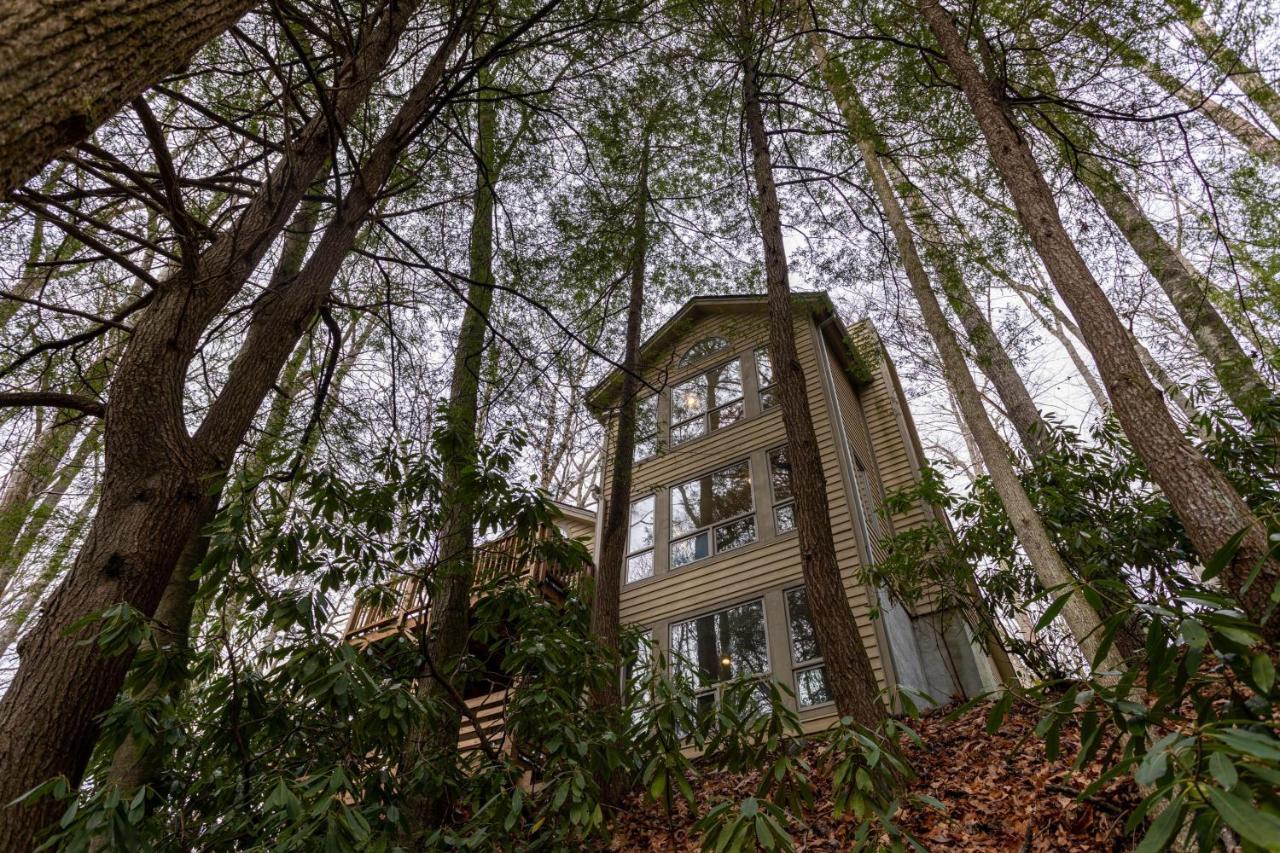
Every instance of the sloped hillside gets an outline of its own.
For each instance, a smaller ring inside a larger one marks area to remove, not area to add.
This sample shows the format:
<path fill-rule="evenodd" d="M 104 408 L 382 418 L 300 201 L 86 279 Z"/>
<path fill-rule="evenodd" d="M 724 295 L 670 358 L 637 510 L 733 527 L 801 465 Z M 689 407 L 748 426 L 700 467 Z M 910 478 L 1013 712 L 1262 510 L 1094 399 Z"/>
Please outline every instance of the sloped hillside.
<path fill-rule="evenodd" d="M 942 810 L 915 801 L 900 810 L 895 821 L 929 850 L 966 851 L 1089 851 L 1129 849 L 1135 840 L 1123 834 L 1125 818 L 1138 801 L 1136 789 L 1128 782 L 1114 782 L 1096 796 L 1078 803 L 1078 793 L 1101 774 L 1097 763 L 1078 772 L 1070 765 L 1078 747 L 1078 731 L 1071 725 L 1062 731 L 1060 758 L 1049 761 L 1042 741 L 1034 732 L 1038 718 L 1033 709 L 1013 710 L 994 735 L 985 729 L 988 706 L 980 706 L 951 721 L 936 713 L 914 723 L 924 747 L 911 746 L 906 752 L 917 775 L 909 784 L 909 793 L 930 797 L 942 804 Z M 615 826 L 614 849 L 620 851 L 699 850 L 699 834 L 692 828 L 696 817 L 681 803 L 668 820 L 662 809 L 638 799 L 631 802 Z M 828 786 L 819 780 L 819 799 L 791 828 L 797 851 L 848 851 L 856 824 L 851 819 L 833 820 Z M 704 783 L 697 793 L 705 809 L 722 800 L 750 797 L 758 781 L 757 773 L 723 775 Z"/>

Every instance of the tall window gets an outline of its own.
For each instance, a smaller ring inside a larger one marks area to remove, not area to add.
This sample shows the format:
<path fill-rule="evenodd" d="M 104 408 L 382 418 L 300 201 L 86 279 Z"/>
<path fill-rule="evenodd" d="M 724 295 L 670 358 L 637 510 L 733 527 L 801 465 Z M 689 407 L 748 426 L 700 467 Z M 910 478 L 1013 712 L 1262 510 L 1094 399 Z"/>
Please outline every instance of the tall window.
<path fill-rule="evenodd" d="M 795 510 L 792 489 L 791 468 L 785 448 L 776 448 L 768 454 L 769 462 L 771 490 L 775 528 L 777 535 L 795 530 Z"/>
<path fill-rule="evenodd" d="M 757 347 L 754 352 L 761 410 L 765 410 L 777 404 L 778 400 L 777 396 L 776 379 L 767 347 Z"/>
<path fill-rule="evenodd" d="M 813 625 L 805 586 L 786 591 L 786 596 L 792 662 L 796 696 L 800 707 L 804 708 L 832 701 L 832 697 L 827 681 L 821 655 Z"/>
<path fill-rule="evenodd" d="M 727 551 L 755 541 L 756 531 L 749 462 L 743 461 L 671 488 L 670 562 L 671 568 L 678 568 L 715 553 Z"/>
<path fill-rule="evenodd" d="M 652 660 L 653 638 L 652 631 L 645 631 L 637 637 L 637 644 L 634 657 L 627 660 L 624 685 L 626 702 L 637 698 L 639 705 L 647 704 L 651 698 L 649 694 L 649 682 L 652 672 Z M 632 720 L 638 722 L 642 713 L 637 707 Z"/>
<path fill-rule="evenodd" d="M 629 583 L 651 577 L 654 571 L 655 511 L 655 497 L 651 495 L 635 501 L 631 504 L 628 548 L 628 556 L 626 562 L 626 582 Z"/>
<path fill-rule="evenodd" d="M 741 676 L 765 675 L 769 670 L 763 601 L 757 600 L 683 622 L 674 623 L 670 628 L 672 663 L 676 675 L 688 680 L 699 693 L 699 704 L 712 701 L 716 684 Z"/>
<path fill-rule="evenodd" d="M 850 451 L 853 460 L 855 480 L 862 509 L 873 546 L 892 535 L 887 520 L 880 513 L 881 504 L 869 475 L 858 454 L 851 444 Z"/>
<path fill-rule="evenodd" d="M 671 444 L 676 445 L 710 433 L 736 422 L 743 417 L 743 388 L 740 358 L 710 369 L 677 385 L 672 389 L 671 432 Z"/>
<path fill-rule="evenodd" d="M 657 451 L 658 430 L 657 407 L 657 395 L 651 395 L 636 401 L 635 443 L 633 461 L 639 461 L 654 456 Z"/>

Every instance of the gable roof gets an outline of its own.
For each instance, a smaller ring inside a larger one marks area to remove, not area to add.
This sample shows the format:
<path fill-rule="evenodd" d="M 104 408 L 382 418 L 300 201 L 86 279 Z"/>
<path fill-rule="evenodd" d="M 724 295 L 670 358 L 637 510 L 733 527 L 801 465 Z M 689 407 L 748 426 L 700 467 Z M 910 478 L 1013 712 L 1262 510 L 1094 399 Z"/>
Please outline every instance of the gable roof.
<path fill-rule="evenodd" d="M 664 354 L 673 342 L 686 333 L 691 325 L 704 317 L 724 313 L 759 313 L 768 311 L 767 296 L 760 294 L 703 295 L 691 298 L 641 344 L 639 359 L 642 370 L 652 365 L 655 355 Z M 841 366 L 857 387 L 866 384 L 870 377 L 863 356 L 857 349 L 845 325 L 826 291 L 793 293 L 791 297 L 793 310 L 797 313 L 808 311 L 819 324 L 833 349 L 840 356 Z M 622 386 L 623 370 L 617 366 L 587 393 L 586 406 L 602 422 L 609 408 L 616 404 Z"/>

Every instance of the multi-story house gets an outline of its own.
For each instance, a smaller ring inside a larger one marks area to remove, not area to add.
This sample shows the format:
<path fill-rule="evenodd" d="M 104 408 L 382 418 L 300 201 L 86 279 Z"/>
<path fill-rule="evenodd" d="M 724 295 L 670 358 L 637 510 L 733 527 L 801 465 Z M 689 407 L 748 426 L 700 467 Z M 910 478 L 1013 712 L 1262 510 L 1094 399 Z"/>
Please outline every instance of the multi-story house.
<path fill-rule="evenodd" d="M 713 701 L 719 683 L 744 675 L 778 679 L 791 686 L 806 731 L 830 726 L 836 715 L 810 620 L 794 518 L 785 434 L 767 349 L 767 307 L 763 295 L 697 297 L 689 301 L 642 345 L 645 388 L 640 401 L 628 547 L 620 604 L 622 623 L 640 626 L 675 665 L 691 671 L 705 701 Z M 833 533 L 847 593 L 879 686 L 895 704 L 900 683 L 941 701 L 956 695 L 972 696 L 995 684 L 988 659 L 973 643 L 962 620 L 925 603 L 909 610 L 859 582 L 859 566 L 884 558 L 884 541 L 895 531 L 943 518 L 923 502 L 891 517 L 879 511 L 884 495 L 918 479 L 923 456 L 912 418 L 892 365 L 868 321 L 847 329 L 825 293 L 794 295 L 795 337 L 824 468 Z M 426 609 L 421 589 L 406 583 L 397 606 L 388 611 L 355 610 L 345 632 L 348 642 L 368 643 L 417 626 Z M 481 546 L 476 570 L 530 573 L 550 596 L 560 596 L 575 583 L 548 565 L 518 565 L 505 539 Z M 507 684 L 479 683 L 467 686 L 466 699 L 492 741 L 500 739 Z M 621 376 L 617 370 L 592 390 L 587 401 L 612 442 Z M 599 541 L 603 515 L 561 504 L 560 531 L 591 546 Z M 605 447 L 601 494 L 608 496 L 611 455 Z M 461 746 L 474 749 L 477 735 L 464 727 Z"/>
<path fill-rule="evenodd" d="M 744 675 L 777 678 L 792 687 L 807 731 L 828 726 L 836 716 L 810 619 L 795 525 L 786 442 L 767 346 L 767 308 L 764 296 L 710 296 L 691 299 L 644 343 L 641 356 L 646 387 L 640 400 L 628 547 L 621 597 L 622 623 L 641 626 L 678 667 L 692 670 L 710 702 L 717 682 Z M 923 452 L 894 369 L 868 321 L 848 330 L 825 293 L 794 295 L 795 336 L 826 479 L 832 530 L 849 600 L 880 687 L 897 703 L 896 684 L 906 685 L 942 701 L 954 695 L 975 695 L 993 683 L 989 660 L 972 642 L 962 620 L 924 605 L 910 611 L 859 582 L 858 566 L 884 558 L 883 542 L 892 532 L 930 520 L 934 509 L 922 503 L 890 518 L 878 510 L 885 494 L 918 479 Z M 622 373 L 617 370 L 591 392 L 587 402 L 612 438 Z M 608 495 L 611 455 L 606 448 L 601 495 Z"/>

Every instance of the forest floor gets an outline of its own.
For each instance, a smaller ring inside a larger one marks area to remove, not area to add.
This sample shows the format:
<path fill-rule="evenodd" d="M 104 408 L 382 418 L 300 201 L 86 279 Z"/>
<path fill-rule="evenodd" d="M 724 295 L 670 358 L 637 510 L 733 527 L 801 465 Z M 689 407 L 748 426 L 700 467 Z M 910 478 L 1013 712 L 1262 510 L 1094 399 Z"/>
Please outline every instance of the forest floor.
<path fill-rule="evenodd" d="M 923 747 L 909 744 L 905 753 L 917 776 L 909 784 L 908 794 L 927 795 L 942 803 L 945 810 L 907 800 L 895 817 L 896 824 L 929 850 L 966 851 L 1081 851 L 1129 850 L 1138 838 L 1124 834 L 1124 821 L 1140 799 L 1131 781 L 1115 781 L 1084 802 L 1077 795 L 1100 775 L 1103 768 L 1096 762 L 1078 771 L 1071 766 L 1079 746 L 1079 731 L 1073 724 L 1063 727 L 1059 759 L 1048 760 L 1044 743 L 1034 732 L 1039 716 L 1035 709 L 1012 709 L 995 735 L 985 730 L 988 705 L 979 705 L 953 721 L 940 711 L 909 723 L 923 740 Z M 636 798 L 615 822 L 613 848 L 618 851 L 699 850 L 699 834 L 691 828 L 696 819 L 682 802 L 668 820 L 662 809 Z M 828 783 L 816 777 L 817 801 L 790 828 L 797 851 L 842 851 L 850 849 L 856 823 L 852 818 L 833 819 Z M 704 811 L 718 801 L 750 797 L 758 783 L 758 772 L 717 775 L 696 790 Z"/>

